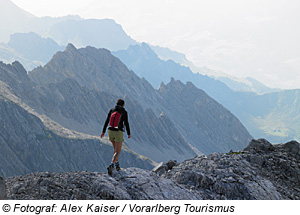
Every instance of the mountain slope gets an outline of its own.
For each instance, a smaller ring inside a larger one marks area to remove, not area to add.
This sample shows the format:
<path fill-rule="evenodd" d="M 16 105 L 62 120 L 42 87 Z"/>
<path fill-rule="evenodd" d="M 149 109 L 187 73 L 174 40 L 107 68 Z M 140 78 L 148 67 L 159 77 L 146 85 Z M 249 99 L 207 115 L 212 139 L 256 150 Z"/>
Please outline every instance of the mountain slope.
<path fill-rule="evenodd" d="M 197 88 L 190 82 L 185 85 L 180 82 L 172 79 L 170 83 L 166 85 L 162 85 L 159 89 L 160 94 L 169 107 L 165 112 L 171 117 L 189 142 L 191 143 L 205 154 L 216 152 L 224 152 L 232 150 L 239 150 L 245 146 L 244 142 L 249 142 L 251 136 L 237 118 L 222 106 L 210 97 L 203 91 Z"/>
<path fill-rule="evenodd" d="M 256 110 L 249 113 L 253 114 L 251 116 L 252 123 L 256 125 L 260 129 L 260 133 L 256 134 L 256 136 L 260 135 L 265 137 L 274 142 L 280 143 L 289 140 L 300 140 L 300 133 L 299 131 L 300 127 L 299 123 L 300 115 L 300 90 L 287 90 L 275 93 L 271 93 L 260 96 L 256 100 L 261 102 L 259 105 L 260 107 L 267 106 L 266 103 L 272 104 L 268 112 L 261 113 L 263 112 Z"/>
<path fill-rule="evenodd" d="M 24 103 L 10 91 L 10 87 L 1 81 L 0 96 L 0 131 L 0 164 L 1 162 L 0 173 L 2 176 L 7 177 L 26 174 L 37 171 L 52 171 L 59 172 L 84 170 L 95 171 L 105 171 L 111 157 L 112 147 L 105 138 L 101 143 L 97 137 L 83 134 L 63 128 L 48 118 L 40 115 Z M 137 166 L 148 169 L 153 168 L 153 161 L 141 157 L 129 149 L 125 146 L 123 151 L 124 155 L 119 159 L 124 167 Z"/>
<path fill-rule="evenodd" d="M 140 78 L 131 71 L 117 58 L 111 55 L 110 51 L 103 49 L 98 49 L 91 47 L 76 49 L 73 45 L 69 44 L 64 52 L 58 52 L 47 65 L 35 69 L 29 73 L 30 78 L 36 83 L 41 86 L 45 84 L 58 83 L 66 79 L 75 79 L 80 85 L 90 89 L 99 90 L 122 97 L 126 96 L 132 103 L 132 109 L 128 108 L 130 114 L 141 113 L 139 119 L 150 119 L 144 123 L 149 128 L 153 128 L 153 124 L 165 129 L 161 121 L 151 121 L 165 112 L 165 118 L 169 117 L 167 129 L 174 127 L 175 134 L 178 128 L 182 138 L 176 140 L 172 137 L 174 134 L 168 136 L 160 135 L 157 139 L 158 129 L 153 134 L 151 129 L 146 129 L 143 131 L 139 128 L 139 134 L 145 134 L 146 139 L 150 141 L 155 145 L 162 141 L 161 145 L 170 149 L 175 149 L 174 145 L 180 146 L 184 144 L 186 148 L 190 148 L 183 139 L 189 139 L 184 131 L 181 127 L 187 127 L 198 137 L 206 137 L 202 140 L 206 144 L 201 145 L 196 137 L 192 138 L 190 144 L 202 153 L 203 145 L 206 153 L 217 151 L 228 151 L 237 147 L 244 147 L 251 137 L 250 135 L 238 120 L 230 121 L 234 116 L 228 112 L 228 117 L 224 121 L 212 120 L 213 124 L 210 128 L 209 134 L 204 134 L 203 131 L 196 126 L 192 126 L 188 120 L 185 109 L 192 109 L 197 116 L 198 109 L 194 107 L 193 97 L 189 96 L 190 101 L 184 100 L 180 94 L 172 96 L 173 101 L 169 103 L 169 99 L 159 91 L 154 89 L 145 79 Z M 226 138 L 222 137 L 225 133 L 219 130 L 227 131 L 228 123 L 222 123 L 228 120 L 234 125 L 230 128 L 239 128 L 241 132 L 237 132 L 233 131 L 234 135 L 230 131 Z M 216 113 L 218 118 L 226 110 L 214 101 L 212 106 L 217 105 L 221 113 Z M 143 128 L 143 124 L 137 118 L 133 117 L 134 122 L 132 124 Z M 142 153 L 137 149 L 144 150 L 148 150 L 143 145 L 133 144 L 138 153 Z M 190 92 L 201 93 L 188 86 L 185 90 Z M 210 117 L 216 118 L 213 114 L 209 114 L 204 121 L 211 121 Z M 204 102 L 199 101 L 203 108 L 211 108 Z M 213 100 L 206 95 L 207 100 Z M 152 133 L 150 139 L 148 138 L 149 133 Z M 225 141 L 221 142 L 219 140 L 224 138 Z M 177 108 L 171 108 L 173 104 Z M 207 149 L 205 145 L 211 145 Z M 164 153 L 169 154 L 167 149 Z M 177 151 L 178 155 L 183 153 Z M 214 143 L 221 143 L 219 145 Z M 186 101 L 185 104 L 182 100 Z M 151 109 L 151 111 L 146 110 Z"/>
<path fill-rule="evenodd" d="M 11 65 L 0 64 L 0 79 L 10 87 L 15 95 L 19 97 L 28 105 L 36 110 L 39 114 L 43 114 L 67 128 L 89 134 L 96 135 L 100 134 L 108 112 L 115 104 L 118 97 L 110 92 L 106 92 L 90 89 L 80 85 L 75 79 L 67 78 L 56 83 L 51 83 L 39 86 L 32 82 L 24 69 L 18 62 Z M 182 160 L 197 155 L 194 151 L 174 127 L 171 121 L 168 121 L 167 117 L 161 118 L 155 115 L 151 109 L 145 110 L 135 101 L 128 96 L 126 98 L 126 108 L 129 113 L 129 118 L 132 130 L 132 139 L 130 139 L 128 146 L 134 151 L 157 161 L 164 161 L 174 157 L 179 160 Z M 170 139 L 175 140 L 169 145 Z"/>
<path fill-rule="evenodd" d="M 117 58 L 111 55 L 111 53 L 106 49 L 98 49 L 90 46 L 82 49 L 76 49 L 73 44 L 68 44 L 65 51 L 56 53 L 48 64 L 43 67 L 37 68 L 30 72 L 29 73 L 30 78 L 39 85 L 42 85 L 52 83 L 57 83 L 67 78 L 75 79 L 79 84 L 88 88 L 102 91 L 106 91 L 112 94 L 121 96 L 130 95 L 133 99 L 138 100 L 140 104 L 148 104 L 152 102 L 158 102 L 157 94 L 149 83 L 135 75 L 133 71 L 129 71 L 125 65 Z M 141 92 L 148 92 L 147 96 L 143 96 Z"/>

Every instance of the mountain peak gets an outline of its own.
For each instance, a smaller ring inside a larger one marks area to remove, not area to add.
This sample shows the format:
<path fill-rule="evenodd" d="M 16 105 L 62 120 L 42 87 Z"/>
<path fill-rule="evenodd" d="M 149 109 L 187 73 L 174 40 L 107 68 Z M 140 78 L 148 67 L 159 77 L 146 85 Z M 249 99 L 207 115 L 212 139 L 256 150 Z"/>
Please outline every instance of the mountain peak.
<path fill-rule="evenodd" d="M 170 81 L 166 86 L 170 88 L 172 88 L 181 89 L 185 87 L 186 85 L 179 80 L 175 80 L 175 78 L 171 77 Z"/>
<path fill-rule="evenodd" d="M 65 50 L 67 52 L 72 52 L 70 53 L 74 52 L 77 52 L 78 51 L 76 47 L 71 43 L 68 43 L 68 44 Z"/>

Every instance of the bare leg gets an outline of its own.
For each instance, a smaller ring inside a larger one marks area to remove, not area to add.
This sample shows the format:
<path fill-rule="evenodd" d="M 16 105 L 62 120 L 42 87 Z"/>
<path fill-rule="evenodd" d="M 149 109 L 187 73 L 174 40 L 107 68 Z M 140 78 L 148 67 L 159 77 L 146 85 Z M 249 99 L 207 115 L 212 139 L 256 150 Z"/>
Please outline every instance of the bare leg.
<path fill-rule="evenodd" d="M 115 142 L 114 147 L 114 153 L 112 161 L 113 163 L 118 162 L 119 156 L 121 152 L 122 146 L 122 142 Z"/>
<path fill-rule="evenodd" d="M 113 158 L 114 160 L 114 155 L 116 152 L 116 142 L 115 141 L 111 141 L 113 146 L 114 151 L 113 154 L 112 163 L 114 163 Z"/>

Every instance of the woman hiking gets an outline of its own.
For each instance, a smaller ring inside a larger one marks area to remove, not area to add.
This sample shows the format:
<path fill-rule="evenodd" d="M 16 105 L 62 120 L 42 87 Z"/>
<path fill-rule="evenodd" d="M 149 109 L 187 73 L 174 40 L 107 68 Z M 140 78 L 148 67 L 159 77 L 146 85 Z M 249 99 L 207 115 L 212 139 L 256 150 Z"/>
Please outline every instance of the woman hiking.
<path fill-rule="evenodd" d="M 128 137 L 129 139 L 130 137 L 130 129 L 128 121 L 128 116 L 127 112 L 124 107 L 125 103 L 123 99 L 118 99 L 115 107 L 110 110 L 108 114 L 100 137 L 103 138 L 104 135 L 108 124 L 110 125 L 108 129 L 108 133 L 109 139 L 112 143 L 114 150 L 114 151 L 111 164 L 107 167 L 108 173 L 111 177 L 114 167 L 116 167 L 117 172 L 118 171 L 120 170 L 119 157 L 122 148 L 122 144 L 124 140 L 123 135 L 124 129 L 124 125 L 125 125 Z"/>

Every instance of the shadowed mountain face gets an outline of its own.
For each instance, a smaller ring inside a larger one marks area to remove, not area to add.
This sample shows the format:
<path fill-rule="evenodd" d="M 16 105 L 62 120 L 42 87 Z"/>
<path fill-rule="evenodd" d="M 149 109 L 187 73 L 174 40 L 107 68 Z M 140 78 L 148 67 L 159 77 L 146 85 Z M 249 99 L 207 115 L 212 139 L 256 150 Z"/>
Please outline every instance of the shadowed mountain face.
<path fill-rule="evenodd" d="M 230 150 L 238 150 L 244 147 L 245 142 L 249 141 L 249 134 L 240 121 L 225 108 L 210 97 L 203 91 L 197 88 L 190 82 L 185 85 L 180 82 L 172 79 L 170 83 L 166 85 L 162 85 L 159 89 L 160 94 L 165 102 L 169 105 L 169 109 L 166 110 L 166 112 L 179 128 L 183 135 L 185 134 L 186 139 L 202 152 L 206 154 L 216 151 L 224 152 Z"/>
<path fill-rule="evenodd" d="M 109 93 L 97 90 L 88 89 L 87 87 L 79 85 L 77 81 L 69 78 L 57 83 L 50 83 L 43 86 L 38 86 L 30 80 L 24 68 L 18 62 L 11 65 L 1 64 L 1 72 L 0 77 L 9 87 L 14 94 L 40 114 L 44 114 L 64 127 L 85 133 L 99 136 L 100 134 L 109 109 L 113 107 L 118 97 Z M 130 114 L 130 121 L 133 138 L 128 141 L 128 146 L 138 153 L 158 161 L 170 159 L 173 157 L 180 160 L 197 155 L 184 138 L 178 132 L 167 116 L 163 117 L 156 116 L 151 109 L 145 110 L 136 102 L 127 97 L 126 100 L 126 108 Z M 170 139 L 174 141 L 168 145 Z"/>
<path fill-rule="evenodd" d="M 233 115 L 203 92 L 191 84 L 183 84 L 172 80 L 170 84 L 165 86 L 161 86 L 160 90 L 156 90 L 144 79 L 140 78 L 131 71 L 117 58 L 112 56 L 110 52 L 104 49 L 98 49 L 90 47 L 82 49 L 76 49 L 73 45 L 69 44 L 64 52 L 58 52 L 46 66 L 35 69 L 29 73 L 29 77 L 39 86 L 50 84 L 56 84 L 66 79 L 72 79 L 77 81 L 79 85 L 90 90 L 102 91 L 120 97 L 125 97 L 130 101 L 128 106 L 129 114 L 134 121 L 133 126 L 139 125 L 143 131 L 138 132 L 139 140 L 145 139 L 153 142 L 149 145 L 159 145 L 165 147 L 173 145 L 174 141 L 178 143 L 174 145 L 182 145 L 173 139 L 174 134 L 169 137 L 160 136 L 156 137 L 159 132 L 154 132 L 152 138 L 149 137 L 153 130 L 148 128 L 158 125 L 160 121 L 145 122 L 145 119 L 156 119 L 160 116 L 165 116 L 158 118 L 162 119 L 166 118 L 169 123 L 162 127 L 170 131 L 179 132 L 184 139 L 188 140 L 190 144 L 198 150 L 204 153 L 208 153 L 218 151 L 226 151 L 241 148 L 247 144 L 251 137 L 247 131 Z M 145 147 L 140 144 L 133 145 L 139 153 Z M 140 118 L 135 119 L 135 115 L 141 111 L 144 111 Z M 146 129 L 142 128 L 144 123 Z M 164 144 L 157 143 L 163 141 Z M 166 114 L 161 115 L 162 111 Z M 186 141 L 180 140 L 181 143 Z"/>
<path fill-rule="evenodd" d="M 33 110 L 24 104 L 8 90 L 4 91 L 4 87 L 1 82 L 0 115 L 1 115 L 0 124 L 0 161 L 1 165 L 0 170 L 0 175 L 6 178 L 11 176 L 27 174 L 32 172 L 41 171 L 63 172 L 70 171 L 86 170 L 93 171 L 105 171 L 106 167 L 110 160 L 113 149 L 107 140 L 100 141 L 97 137 L 78 133 L 65 129 L 48 119 L 42 117 Z M 141 168 L 150 169 L 154 166 L 152 161 L 141 157 L 125 147 L 120 161 L 124 167 L 140 166 Z M 45 120 L 52 125 L 45 126 Z M 59 134 L 54 130 L 59 130 Z"/>

